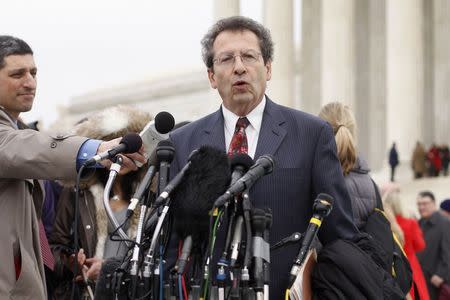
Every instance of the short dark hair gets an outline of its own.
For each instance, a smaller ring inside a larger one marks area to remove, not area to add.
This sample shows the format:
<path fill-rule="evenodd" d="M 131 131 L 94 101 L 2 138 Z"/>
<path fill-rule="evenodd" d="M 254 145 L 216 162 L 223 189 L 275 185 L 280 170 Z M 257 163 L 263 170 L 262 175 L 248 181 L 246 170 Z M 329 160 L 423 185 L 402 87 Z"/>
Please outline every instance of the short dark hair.
<path fill-rule="evenodd" d="M 424 197 L 428 197 L 434 202 L 435 202 L 435 198 L 434 194 L 430 191 L 426 190 L 427 191 L 421 191 L 419 194 L 419 196 L 423 198 Z"/>
<path fill-rule="evenodd" d="M 18 38 L 12 36 L 6 35 L 0 35 L 0 69 L 4 67 L 5 63 L 4 61 L 5 57 L 12 55 L 24 55 L 29 54 L 33 55 L 33 52 L 30 46 L 24 41 Z"/>
<path fill-rule="evenodd" d="M 225 18 L 218 21 L 214 24 L 203 38 L 201 42 L 202 48 L 202 57 L 207 68 L 212 68 L 213 64 L 213 45 L 215 40 L 220 33 L 224 31 L 241 31 L 248 30 L 254 33 L 258 38 L 262 56 L 265 64 L 266 63 L 273 60 L 273 54 L 274 50 L 273 43 L 269 30 L 259 23 L 247 17 L 239 16 L 232 16 L 234 17 Z"/>

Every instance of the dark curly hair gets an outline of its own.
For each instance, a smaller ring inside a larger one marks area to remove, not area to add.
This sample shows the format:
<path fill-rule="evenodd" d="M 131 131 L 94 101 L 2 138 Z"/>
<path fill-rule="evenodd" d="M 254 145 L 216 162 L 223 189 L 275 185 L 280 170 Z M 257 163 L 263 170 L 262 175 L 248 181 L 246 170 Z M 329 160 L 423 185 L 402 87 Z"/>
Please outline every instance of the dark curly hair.
<path fill-rule="evenodd" d="M 241 31 L 248 30 L 254 33 L 258 38 L 264 63 L 266 63 L 273 60 L 273 54 L 274 50 L 273 43 L 269 30 L 259 23 L 247 17 L 239 16 L 232 16 L 234 17 L 225 18 L 218 21 L 214 24 L 203 38 L 201 42 L 202 48 L 202 58 L 207 68 L 213 68 L 213 59 L 214 55 L 213 50 L 213 45 L 215 40 L 220 33 L 224 31 Z"/>
<path fill-rule="evenodd" d="M 5 63 L 4 61 L 5 57 L 9 56 L 10 55 L 24 55 L 29 54 L 33 55 L 33 52 L 30 46 L 24 41 L 18 38 L 12 36 L 6 35 L 0 35 L 0 69 L 4 67 Z"/>

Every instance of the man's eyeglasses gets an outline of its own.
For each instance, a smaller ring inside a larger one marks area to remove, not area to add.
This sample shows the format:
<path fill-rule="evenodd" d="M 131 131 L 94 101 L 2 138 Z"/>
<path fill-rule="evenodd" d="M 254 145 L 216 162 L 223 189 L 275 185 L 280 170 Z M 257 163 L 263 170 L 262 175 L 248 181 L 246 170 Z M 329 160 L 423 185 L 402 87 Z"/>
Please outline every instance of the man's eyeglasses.
<path fill-rule="evenodd" d="M 258 52 L 253 50 L 248 50 L 240 53 L 241 54 L 226 53 L 219 55 L 217 58 L 213 59 L 213 63 L 214 63 L 219 66 L 226 67 L 228 67 L 233 66 L 236 60 L 236 57 L 240 57 L 243 64 L 247 66 L 249 66 L 255 64 L 258 60 L 261 53 Z"/>

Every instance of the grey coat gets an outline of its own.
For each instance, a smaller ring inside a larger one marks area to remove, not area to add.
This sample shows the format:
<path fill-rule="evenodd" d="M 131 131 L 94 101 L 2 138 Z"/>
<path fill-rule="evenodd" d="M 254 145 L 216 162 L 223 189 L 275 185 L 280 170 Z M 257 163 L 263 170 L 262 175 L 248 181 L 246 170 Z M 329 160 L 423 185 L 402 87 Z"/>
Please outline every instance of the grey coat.
<path fill-rule="evenodd" d="M 437 298 L 438 290 L 430 282 L 431 275 L 437 275 L 444 279 L 445 282 L 450 283 L 450 221 L 444 216 L 437 211 L 432 214 L 428 219 L 420 219 L 419 224 L 422 230 L 426 245 L 425 249 L 417 254 L 420 263 L 426 280 L 431 299 Z"/>
<path fill-rule="evenodd" d="M 27 129 L 19 130 L 18 126 L 0 106 L 0 218 L 1 222 L 0 237 L 0 299 L 46 299 L 45 280 L 39 242 L 38 212 L 40 213 L 44 196 L 43 189 L 36 179 L 76 179 L 75 161 L 79 148 L 86 138 L 61 136 L 51 137 L 39 132 Z M 14 258 L 20 254 L 22 262 L 21 272 L 17 282 L 15 276 Z"/>
<path fill-rule="evenodd" d="M 365 224 L 369 215 L 376 207 L 376 195 L 374 185 L 368 173 L 370 171 L 367 164 L 363 159 L 358 157 L 354 167 L 345 178 L 347 189 L 351 199 L 354 222 L 359 229 Z"/>

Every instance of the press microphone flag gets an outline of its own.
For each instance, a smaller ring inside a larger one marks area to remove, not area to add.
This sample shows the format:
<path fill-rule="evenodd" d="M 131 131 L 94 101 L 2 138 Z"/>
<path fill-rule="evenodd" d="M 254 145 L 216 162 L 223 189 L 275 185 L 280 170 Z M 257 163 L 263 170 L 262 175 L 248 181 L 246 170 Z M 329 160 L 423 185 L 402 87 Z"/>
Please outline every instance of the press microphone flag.
<path fill-rule="evenodd" d="M 120 141 L 119 145 L 107 151 L 98 154 L 94 156 L 85 162 L 84 165 L 89 166 L 95 164 L 100 161 L 112 158 L 121 153 L 133 153 L 139 151 L 142 145 L 142 139 L 138 134 L 134 133 L 128 133 Z"/>

